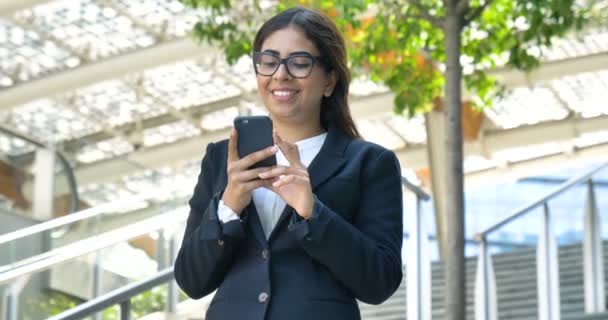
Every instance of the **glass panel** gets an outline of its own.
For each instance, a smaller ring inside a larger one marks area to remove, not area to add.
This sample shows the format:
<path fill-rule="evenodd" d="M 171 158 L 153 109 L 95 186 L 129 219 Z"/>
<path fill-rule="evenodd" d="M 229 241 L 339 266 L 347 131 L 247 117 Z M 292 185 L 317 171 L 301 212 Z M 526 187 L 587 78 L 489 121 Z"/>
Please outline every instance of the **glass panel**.
<path fill-rule="evenodd" d="M 568 104 L 568 107 L 585 118 L 595 117 L 604 114 L 608 114 L 608 108 L 606 108 L 604 94 L 608 89 L 608 71 L 600 71 L 564 77 L 550 82 L 554 88 L 556 93 Z"/>
<path fill-rule="evenodd" d="M 214 77 L 208 69 L 193 62 L 188 62 L 160 67 L 144 72 L 143 88 L 152 96 L 168 105 L 180 110 L 194 107 L 240 95 L 240 90 L 235 86 L 220 78 Z"/>
<path fill-rule="evenodd" d="M 528 125 L 546 121 L 564 119 L 568 114 L 568 110 L 564 108 L 556 96 L 548 89 L 538 87 L 533 89 L 525 88 L 517 88 L 507 95 L 501 100 L 496 102 L 492 107 L 484 111 L 489 118 L 500 127 L 507 129 L 517 127 L 523 125 Z"/>
<path fill-rule="evenodd" d="M 46 37 L 76 53 L 81 60 L 88 61 L 93 61 L 113 56 L 140 48 L 152 46 L 156 41 L 154 36 L 136 25 L 127 17 L 118 13 L 115 9 L 100 5 L 91 0 L 65 0 L 61 1 L 54 1 L 15 13 L 15 19 L 31 26 L 38 30 L 43 30 Z"/>
<path fill-rule="evenodd" d="M 0 120 L 16 130 L 44 143 L 55 143 L 67 140 L 76 139 L 100 130 L 100 125 L 91 121 L 85 116 L 71 109 L 67 106 L 54 100 L 48 99 L 41 99 L 12 109 L 8 112 L 0 113 Z"/>
<path fill-rule="evenodd" d="M 0 89 L 12 86 L 16 83 L 31 80 L 53 72 L 75 67 L 80 64 L 80 59 L 41 34 L 37 31 L 24 29 L 8 20 L 0 19 L 0 41 L 1 45 L 0 50 Z"/>
<path fill-rule="evenodd" d="M 112 127 L 120 126 L 125 124 L 158 116 L 169 112 L 168 108 L 155 102 L 150 96 L 139 94 L 125 83 L 117 80 L 103 82 L 83 89 L 78 90 L 73 100 L 73 104 L 77 107 L 79 112 L 89 118 L 93 119 L 97 122 L 104 123 Z"/>

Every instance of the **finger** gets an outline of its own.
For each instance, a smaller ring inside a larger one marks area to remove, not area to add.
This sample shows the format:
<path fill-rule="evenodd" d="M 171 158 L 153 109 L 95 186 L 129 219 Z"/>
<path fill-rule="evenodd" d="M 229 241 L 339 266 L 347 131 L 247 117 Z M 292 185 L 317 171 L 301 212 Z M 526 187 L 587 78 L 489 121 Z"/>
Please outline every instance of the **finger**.
<path fill-rule="evenodd" d="M 300 159 L 299 151 L 297 145 L 285 141 L 279 136 L 277 131 L 273 131 L 273 138 L 276 144 L 282 152 L 289 163 L 293 166 L 302 166 Z"/>
<path fill-rule="evenodd" d="M 283 177 L 272 183 L 273 188 L 280 188 L 280 187 L 288 184 L 297 183 L 309 183 L 309 178 L 295 175 L 290 175 Z"/>
<path fill-rule="evenodd" d="M 242 184 L 242 187 L 248 192 L 261 187 L 265 187 L 267 188 L 272 185 L 270 181 L 264 180 L 251 180 L 253 181 L 246 182 Z"/>
<path fill-rule="evenodd" d="M 263 182 L 262 183 L 262 187 L 269 190 L 274 192 L 276 190 L 274 190 L 272 185 L 274 181 L 273 179 L 263 179 L 259 181 Z"/>
<path fill-rule="evenodd" d="M 249 170 L 241 171 L 237 173 L 235 173 L 234 178 L 235 181 L 240 182 L 246 182 L 260 178 L 261 178 L 260 175 L 273 169 L 275 167 L 259 167 L 261 168 L 257 168 Z"/>
<path fill-rule="evenodd" d="M 228 149 L 228 162 L 234 162 L 238 160 L 239 160 L 238 153 L 237 145 L 238 143 L 238 134 L 235 128 L 231 128 Z"/>
<path fill-rule="evenodd" d="M 248 168 L 254 164 L 271 156 L 275 154 L 278 150 L 276 146 L 269 146 L 271 147 L 254 152 L 239 160 L 239 167 L 244 169 Z"/>
<path fill-rule="evenodd" d="M 308 176 L 308 172 L 307 170 L 295 167 L 279 166 L 277 166 L 269 170 L 261 172 L 259 175 L 260 178 L 265 179 L 274 178 L 278 177 L 282 175 L 287 175 L 291 174 L 301 176 Z"/>

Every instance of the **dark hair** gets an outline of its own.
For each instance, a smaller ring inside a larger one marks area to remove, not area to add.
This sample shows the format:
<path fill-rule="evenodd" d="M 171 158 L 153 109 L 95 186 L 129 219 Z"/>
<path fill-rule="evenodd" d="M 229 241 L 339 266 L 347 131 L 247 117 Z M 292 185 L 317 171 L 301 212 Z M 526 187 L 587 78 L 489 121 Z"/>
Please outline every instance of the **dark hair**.
<path fill-rule="evenodd" d="M 325 14 L 301 7 L 294 7 L 278 14 L 264 23 L 256 34 L 253 45 L 253 51 L 260 51 L 264 41 L 274 32 L 292 26 L 301 29 L 309 40 L 314 44 L 324 58 L 320 61 L 326 72 L 335 71 L 337 83 L 330 97 L 322 97 L 321 108 L 321 124 L 327 131 L 330 125 L 334 125 L 352 138 L 361 138 L 360 134 L 356 127 L 349 110 L 348 99 L 350 80 L 350 74 L 347 64 L 347 58 L 344 39 L 334 23 Z"/>

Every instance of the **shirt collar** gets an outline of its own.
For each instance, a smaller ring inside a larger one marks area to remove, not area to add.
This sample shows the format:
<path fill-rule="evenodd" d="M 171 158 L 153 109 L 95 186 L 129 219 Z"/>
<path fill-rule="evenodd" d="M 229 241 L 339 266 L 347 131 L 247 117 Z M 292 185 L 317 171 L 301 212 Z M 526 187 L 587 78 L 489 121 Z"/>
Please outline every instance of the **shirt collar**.
<path fill-rule="evenodd" d="M 301 140 L 295 142 L 295 143 L 298 147 L 299 150 L 304 150 L 316 147 L 321 147 L 327 135 L 327 131 L 318 135 Z"/>

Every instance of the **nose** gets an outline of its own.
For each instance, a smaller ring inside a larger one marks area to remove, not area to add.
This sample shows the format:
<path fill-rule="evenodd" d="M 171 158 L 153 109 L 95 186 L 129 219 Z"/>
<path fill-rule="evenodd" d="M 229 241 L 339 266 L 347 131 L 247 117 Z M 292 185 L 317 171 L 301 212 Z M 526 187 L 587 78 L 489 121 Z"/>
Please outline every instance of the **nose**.
<path fill-rule="evenodd" d="M 276 80 L 287 80 L 291 78 L 291 76 L 288 71 L 286 63 L 281 63 L 278 68 L 276 72 L 274 73 L 273 78 Z"/>

